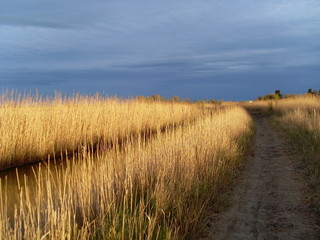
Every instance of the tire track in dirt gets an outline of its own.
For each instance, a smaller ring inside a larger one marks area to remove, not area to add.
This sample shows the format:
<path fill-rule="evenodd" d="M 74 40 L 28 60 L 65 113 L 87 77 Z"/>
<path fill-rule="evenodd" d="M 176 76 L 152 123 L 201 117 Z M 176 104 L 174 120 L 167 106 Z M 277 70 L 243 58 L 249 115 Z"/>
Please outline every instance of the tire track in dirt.
<path fill-rule="evenodd" d="M 318 239 L 315 235 L 316 232 L 314 219 L 309 209 L 309 206 L 306 200 L 307 194 L 299 168 L 290 146 L 270 125 L 267 118 L 261 112 L 251 112 L 255 121 L 256 133 L 253 141 L 253 145 L 245 169 L 237 180 L 237 183 L 232 193 L 232 206 L 224 212 L 217 215 L 213 213 L 205 219 L 214 219 L 212 223 L 207 223 L 206 235 L 203 239 L 231 240 L 235 239 L 239 240 L 250 239 L 281 239 L 286 240 Z"/>

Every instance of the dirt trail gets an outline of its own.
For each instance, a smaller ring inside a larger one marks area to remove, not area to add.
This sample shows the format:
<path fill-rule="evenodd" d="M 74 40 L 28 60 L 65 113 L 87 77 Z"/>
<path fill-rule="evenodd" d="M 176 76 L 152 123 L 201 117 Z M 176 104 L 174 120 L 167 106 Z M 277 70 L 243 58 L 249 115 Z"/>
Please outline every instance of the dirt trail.
<path fill-rule="evenodd" d="M 229 209 L 217 216 L 213 214 L 206 219 L 215 219 L 208 223 L 207 236 L 201 239 L 233 240 L 232 239 L 242 240 L 247 239 L 283 239 L 287 240 L 296 239 L 317 239 L 315 236 L 315 225 L 306 202 L 306 192 L 298 165 L 288 144 L 270 125 L 266 117 L 259 112 L 252 112 L 256 127 L 256 134 L 253 141 L 253 144 L 246 167 L 241 176 L 237 179 L 237 183 L 231 197 L 232 204 Z"/>

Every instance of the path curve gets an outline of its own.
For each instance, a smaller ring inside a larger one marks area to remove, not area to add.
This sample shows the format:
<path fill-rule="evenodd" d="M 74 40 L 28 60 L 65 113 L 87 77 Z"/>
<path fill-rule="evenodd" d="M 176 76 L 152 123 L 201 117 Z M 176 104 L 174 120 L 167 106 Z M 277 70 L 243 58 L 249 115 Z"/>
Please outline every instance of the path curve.
<path fill-rule="evenodd" d="M 256 133 L 253 141 L 253 145 L 245 169 L 237 180 L 237 183 L 231 197 L 232 205 L 228 210 L 215 217 L 215 223 L 208 224 L 207 235 L 204 239 L 229 240 L 261 239 L 272 240 L 272 239 L 287 240 L 317 239 L 315 236 L 315 225 L 306 200 L 307 193 L 303 181 L 297 162 L 294 157 L 292 150 L 288 143 L 273 129 L 268 120 L 261 112 L 250 112 L 255 121 Z"/>

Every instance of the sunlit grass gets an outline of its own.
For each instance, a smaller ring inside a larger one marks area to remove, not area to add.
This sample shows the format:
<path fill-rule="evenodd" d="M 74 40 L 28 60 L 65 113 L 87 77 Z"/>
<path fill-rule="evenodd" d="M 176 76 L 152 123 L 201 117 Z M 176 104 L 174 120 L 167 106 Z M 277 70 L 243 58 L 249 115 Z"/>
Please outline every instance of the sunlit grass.
<path fill-rule="evenodd" d="M 228 185 L 236 173 L 251 135 L 251 119 L 244 109 L 236 107 L 223 110 L 211 111 L 211 114 L 203 115 L 183 126 L 179 125 L 164 132 L 157 131 L 151 139 L 145 139 L 140 135 L 135 139 L 126 138 L 126 144 L 99 152 L 83 151 L 82 155 L 65 160 L 62 164 L 53 164 L 52 160 L 48 162 L 49 166 L 41 165 L 41 169 L 36 168 L 33 175 L 20 178 L 19 183 L 6 184 L 5 178 L 1 179 L 2 194 L 0 200 L 0 239 L 181 239 L 193 236 L 199 228 L 199 221 L 208 203 L 214 201 L 224 187 Z M 134 109 L 139 103 L 110 103 L 114 106 L 127 107 L 132 104 Z M 16 202 L 7 200 L 11 190 L 16 188 Z M 174 112 L 176 107 L 184 109 L 189 113 L 189 107 L 177 105 L 171 108 L 168 109 Z M 154 104 L 150 107 L 160 108 L 159 111 L 166 110 L 166 105 Z M 147 116 L 155 115 L 158 111 L 148 108 L 153 114 Z M 15 216 L 9 222 L 10 212 Z M 124 122 L 118 119 L 120 125 Z"/>
<path fill-rule="evenodd" d="M 92 97 L 80 96 L 76 95 L 66 100 L 59 95 L 53 99 L 42 99 L 38 97 L 24 96 L 26 97 L 17 96 L 13 97 L 9 94 L 5 94 L 1 96 L 0 107 L 0 169 L 24 164 L 46 159 L 49 154 L 52 155 L 67 151 L 71 153 L 78 148 L 82 149 L 88 146 L 96 147 L 99 142 L 105 143 L 116 142 L 130 136 L 142 133 L 149 133 L 165 127 L 170 127 L 194 120 L 203 113 L 196 105 L 179 103 L 146 102 L 134 100 L 123 100 L 115 98 L 106 98 L 98 96 Z"/>
<path fill-rule="evenodd" d="M 311 192 L 311 199 L 315 210 L 320 219 L 320 143 L 320 97 L 318 96 L 307 95 L 298 97 L 290 98 L 279 101 L 273 104 L 273 120 L 276 126 L 278 127 L 288 136 L 297 152 L 302 158 L 304 167 L 307 171 L 306 178 L 308 183 L 308 187 Z"/>
<path fill-rule="evenodd" d="M 320 152 L 320 97 L 312 96 L 307 96 L 298 98 L 286 99 L 279 101 L 273 105 L 275 116 L 274 118 L 280 125 L 292 138 L 297 144 L 296 146 L 304 155 L 308 155 Z"/>

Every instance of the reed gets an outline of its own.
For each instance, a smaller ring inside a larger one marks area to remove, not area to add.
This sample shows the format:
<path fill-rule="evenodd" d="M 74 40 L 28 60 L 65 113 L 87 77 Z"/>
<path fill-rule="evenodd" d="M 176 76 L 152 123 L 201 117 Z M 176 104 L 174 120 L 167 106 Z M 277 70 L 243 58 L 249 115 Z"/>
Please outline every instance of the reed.
<path fill-rule="evenodd" d="M 176 103 L 148 102 L 102 97 L 97 95 L 93 97 L 76 95 L 70 98 L 63 98 L 60 94 L 51 99 L 45 99 L 38 96 L 20 95 L 14 92 L 11 94 L 5 94 L 0 97 L 0 169 L 22 165 L 47 159 L 47 155 L 52 155 L 67 151 L 71 154 L 74 150 L 86 148 L 88 146 L 96 147 L 100 143 L 104 144 L 113 143 L 130 136 L 142 133 L 149 133 L 165 127 L 170 127 L 191 121 L 203 113 L 200 108 L 191 104 Z"/>
<path fill-rule="evenodd" d="M 66 160 L 55 165 L 53 158 L 46 164 L 41 163 L 34 169 L 33 174 L 18 177 L 19 181 L 12 183 L 4 177 L 1 178 L 0 216 L 0 239 L 180 239 L 191 238 L 199 229 L 199 221 L 208 204 L 214 202 L 222 191 L 232 180 L 239 166 L 252 132 L 252 120 L 243 108 L 234 107 L 221 110 L 216 110 L 207 115 L 203 115 L 186 125 L 179 125 L 162 133 L 158 130 L 154 137 L 147 139 L 142 137 L 126 139 L 126 144 L 100 152 L 83 151 L 82 155 L 71 157 L 65 156 Z M 14 201 L 7 200 L 13 189 L 17 189 Z M 152 106 L 161 108 L 164 106 L 155 104 Z"/>

